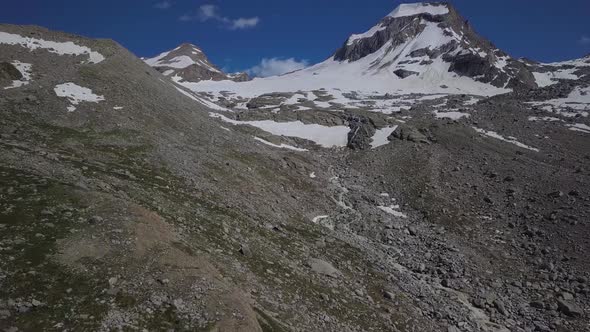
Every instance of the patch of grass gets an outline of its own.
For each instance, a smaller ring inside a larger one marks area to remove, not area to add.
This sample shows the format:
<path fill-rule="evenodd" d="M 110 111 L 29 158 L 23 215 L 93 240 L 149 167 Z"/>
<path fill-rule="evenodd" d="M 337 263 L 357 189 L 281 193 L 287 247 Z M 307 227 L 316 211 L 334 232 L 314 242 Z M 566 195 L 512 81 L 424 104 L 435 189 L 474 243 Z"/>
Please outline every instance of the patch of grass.
<path fill-rule="evenodd" d="M 0 288 L 0 299 L 11 299 L 17 304 L 10 309 L 13 314 L 0 325 L 15 326 L 24 331 L 39 331 L 57 325 L 76 330 L 94 329 L 98 327 L 98 321 L 106 312 L 106 306 L 98 301 L 105 286 L 104 282 L 92 279 L 87 276 L 68 270 L 51 259 L 52 255 L 56 253 L 56 241 L 68 236 L 71 230 L 80 227 L 76 220 L 80 215 L 76 207 L 80 204 L 71 187 L 6 167 L 0 167 L 0 210 L 0 225 L 2 225 L 0 270 L 5 274 L 4 286 Z M 34 306 L 37 300 L 41 303 Z"/>

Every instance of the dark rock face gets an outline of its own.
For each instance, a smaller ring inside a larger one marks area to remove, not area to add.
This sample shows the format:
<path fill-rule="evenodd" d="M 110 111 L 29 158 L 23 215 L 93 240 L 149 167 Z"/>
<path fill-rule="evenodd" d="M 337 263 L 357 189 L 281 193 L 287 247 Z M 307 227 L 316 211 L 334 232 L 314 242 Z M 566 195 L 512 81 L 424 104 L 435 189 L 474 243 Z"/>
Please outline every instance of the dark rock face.
<path fill-rule="evenodd" d="M 534 77 L 526 65 L 511 58 L 505 53 L 498 49 L 490 42 L 477 34 L 468 23 L 450 4 L 442 3 L 430 3 L 424 5 L 435 6 L 444 6 L 448 9 L 448 13 L 440 15 L 434 15 L 427 13 L 398 17 L 387 16 L 379 22 L 377 31 L 371 36 L 350 38 L 344 44 L 334 55 L 333 60 L 355 62 L 378 51 L 393 55 L 390 57 L 384 56 L 383 59 L 395 59 L 384 61 L 378 60 L 371 64 L 372 68 L 379 69 L 390 66 L 397 61 L 397 64 L 408 64 L 413 60 L 423 66 L 429 66 L 435 59 L 442 57 L 443 61 L 449 63 L 449 72 L 453 72 L 460 76 L 466 76 L 478 81 L 502 88 L 528 89 L 537 87 Z M 439 37 L 431 38 L 428 33 L 421 35 L 428 27 L 432 28 L 432 24 L 436 26 L 442 36 L 447 37 L 448 41 L 438 42 Z M 397 76 L 403 79 L 413 74 L 413 70 L 404 69 L 394 65 L 391 69 Z M 404 55 L 402 50 L 414 41 L 429 45 Z"/>
<path fill-rule="evenodd" d="M 0 62 L 0 80 L 12 81 L 13 80 L 19 80 L 23 77 L 19 70 L 13 65 L 7 62 Z"/>
<path fill-rule="evenodd" d="M 472 77 L 481 75 L 485 75 L 487 64 L 485 59 L 475 54 L 468 53 L 466 54 L 459 55 L 453 58 L 447 58 L 451 63 L 449 70 L 463 76 L 468 76 Z"/>
<path fill-rule="evenodd" d="M 418 75 L 418 73 L 416 72 L 406 70 L 402 69 L 397 69 L 399 70 L 395 70 L 394 73 L 395 74 L 399 77 L 403 79 L 404 78 L 414 75 Z"/>
<path fill-rule="evenodd" d="M 230 80 L 241 82 L 250 80 L 249 76 L 245 73 L 226 74 L 209 61 L 203 51 L 196 46 L 191 44 L 185 43 L 171 51 L 163 53 L 157 57 L 144 60 L 147 63 L 165 75 L 171 77 L 176 76 L 180 77 L 182 81 L 196 82 L 204 80 L 211 80 L 215 81 Z"/>
<path fill-rule="evenodd" d="M 243 82 L 248 81 L 251 79 L 248 74 L 244 72 L 242 72 L 238 73 L 228 74 L 229 79 L 234 81 L 237 82 Z"/>
<path fill-rule="evenodd" d="M 375 134 L 376 130 L 374 124 L 368 119 L 363 117 L 357 116 L 352 117 L 348 118 L 349 126 L 351 129 L 348 135 L 348 142 L 347 146 L 352 149 L 361 150 L 370 148 L 371 138 Z"/>

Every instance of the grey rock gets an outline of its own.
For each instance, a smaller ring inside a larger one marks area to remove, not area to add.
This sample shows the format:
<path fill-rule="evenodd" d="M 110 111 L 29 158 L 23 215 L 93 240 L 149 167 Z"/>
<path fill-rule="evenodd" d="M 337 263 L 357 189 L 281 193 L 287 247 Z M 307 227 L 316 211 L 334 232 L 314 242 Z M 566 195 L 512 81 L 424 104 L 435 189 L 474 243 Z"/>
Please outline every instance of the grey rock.
<path fill-rule="evenodd" d="M 420 131 L 414 127 L 404 124 L 397 127 L 392 134 L 392 137 L 396 138 L 400 140 L 405 140 L 413 142 L 429 143 L 428 137 Z"/>
<path fill-rule="evenodd" d="M 351 130 L 348 135 L 348 141 L 347 146 L 352 149 L 361 150 L 370 148 L 371 137 L 375 134 L 376 130 L 374 125 L 370 119 L 363 117 L 355 116 L 348 118 L 349 126 Z"/>
<path fill-rule="evenodd" d="M 102 217 L 98 216 L 93 216 L 87 221 L 91 224 L 98 224 L 103 222 L 105 220 Z"/>
<path fill-rule="evenodd" d="M 384 299 L 385 298 L 389 300 L 394 300 L 395 298 L 395 294 L 392 293 L 392 292 L 385 290 L 383 292 Z"/>
<path fill-rule="evenodd" d="M 403 79 L 413 75 L 417 75 L 416 76 L 420 73 L 403 69 L 399 69 L 394 71 L 394 74 Z"/>
<path fill-rule="evenodd" d="M 533 324 L 535 328 L 535 331 L 542 332 L 548 332 L 552 331 L 551 328 L 550 328 L 542 322 L 540 321 L 534 321 Z"/>
<path fill-rule="evenodd" d="M 583 310 L 575 304 L 568 301 L 562 300 L 558 300 L 557 302 L 558 306 L 558 310 L 568 316 L 573 317 L 579 317 L 583 315 Z"/>
<path fill-rule="evenodd" d="M 252 254 L 250 249 L 248 245 L 246 244 L 242 244 L 239 250 L 240 254 L 244 255 L 242 256 L 250 257 Z"/>
<path fill-rule="evenodd" d="M 15 66 L 10 63 L 6 62 L 0 62 L 0 81 L 8 81 L 19 80 L 23 77 L 21 73 Z"/>
<path fill-rule="evenodd" d="M 11 316 L 11 312 L 8 310 L 2 309 L 4 310 L 0 310 L 0 318 L 3 319 L 7 318 Z"/>
<path fill-rule="evenodd" d="M 498 311 L 499 312 L 503 315 L 507 315 L 508 313 L 503 302 L 501 300 L 497 299 L 494 301 L 494 305 Z"/>
<path fill-rule="evenodd" d="M 312 258 L 308 260 L 307 264 L 312 270 L 313 271 L 319 274 L 328 276 L 333 278 L 337 278 L 341 276 L 341 272 L 335 268 L 332 264 L 323 260 L 314 258 Z"/>

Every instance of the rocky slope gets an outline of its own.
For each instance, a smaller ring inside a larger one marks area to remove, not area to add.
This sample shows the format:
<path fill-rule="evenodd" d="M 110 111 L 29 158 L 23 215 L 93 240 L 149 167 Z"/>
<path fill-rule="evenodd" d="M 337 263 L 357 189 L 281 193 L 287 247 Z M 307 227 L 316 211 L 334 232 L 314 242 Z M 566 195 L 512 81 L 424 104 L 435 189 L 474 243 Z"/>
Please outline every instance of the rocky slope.
<path fill-rule="evenodd" d="M 586 331 L 590 312 L 590 240 L 590 161 L 589 78 L 584 59 L 558 66 L 523 62 L 533 74 L 549 67 L 573 71 L 568 79 L 552 77 L 544 88 L 520 89 L 492 97 L 455 93 L 338 90 L 322 81 L 297 81 L 297 73 L 287 91 L 263 91 L 258 82 L 278 82 L 271 79 L 233 84 L 243 88 L 225 91 L 198 90 L 203 85 L 174 82 L 112 41 L 88 39 L 35 27 L 0 25 L 0 268 L 0 329 L 10 331 L 66 330 L 301 331 Z M 468 78 L 475 85 L 495 86 Z"/>
<path fill-rule="evenodd" d="M 153 58 L 143 59 L 146 63 L 165 75 L 173 78 L 178 81 L 197 82 L 204 80 L 210 80 L 215 81 L 228 80 L 240 82 L 249 80 L 248 74 L 244 73 L 227 74 L 223 72 L 210 62 L 202 50 L 196 46 L 188 43 L 185 43 L 172 50 L 165 52 Z"/>

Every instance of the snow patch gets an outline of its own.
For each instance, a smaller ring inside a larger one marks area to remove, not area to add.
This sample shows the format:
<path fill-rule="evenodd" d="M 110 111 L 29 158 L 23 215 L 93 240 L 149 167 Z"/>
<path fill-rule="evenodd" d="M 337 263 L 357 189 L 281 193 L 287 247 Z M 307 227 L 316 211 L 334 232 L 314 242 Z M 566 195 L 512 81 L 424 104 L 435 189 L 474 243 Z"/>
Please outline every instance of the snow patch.
<path fill-rule="evenodd" d="M 457 112 L 456 111 L 444 112 L 434 111 L 433 113 L 437 119 L 445 119 L 458 120 L 465 117 L 467 118 L 471 115 L 467 113 Z"/>
<path fill-rule="evenodd" d="M 590 135 L 590 126 L 584 124 L 576 123 L 574 124 L 568 124 L 565 126 L 569 127 L 569 130 L 582 132 L 585 133 L 589 133 Z"/>
<path fill-rule="evenodd" d="M 12 34 L 0 31 L 0 44 L 17 45 L 27 48 L 32 51 L 38 49 L 46 49 L 47 51 L 61 55 L 88 55 L 88 62 L 95 64 L 102 62 L 105 58 L 102 54 L 96 52 L 85 46 L 81 46 L 71 42 L 58 42 L 28 37 L 24 37 L 17 34 Z"/>
<path fill-rule="evenodd" d="M 354 44 L 355 41 L 366 38 L 369 38 L 373 36 L 378 32 L 386 29 L 386 27 L 380 24 L 373 27 L 369 30 L 364 33 L 360 34 L 354 34 L 349 37 L 347 44 L 350 45 Z"/>
<path fill-rule="evenodd" d="M 539 149 L 526 145 L 518 141 L 513 137 L 504 137 L 495 132 L 491 131 L 487 131 L 483 129 L 474 127 L 472 127 L 475 131 L 483 135 L 500 140 L 513 144 L 521 148 L 527 149 L 532 151 L 539 152 Z"/>
<path fill-rule="evenodd" d="M 273 147 L 291 150 L 301 152 L 309 151 L 306 149 L 304 149 L 291 146 L 286 144 L 282 144 L 278 145 L 270 142 L 258 137 L 254 137 L 254 139 L 266 145 L 272 146 Z"/>
<path fill-rule="evenodd" d="M 76 109 L 75 105 L 77 105 L 83 102 L 90 102 L 97 103 L 105 100 L 104 96 L 97 95 L 93 93 L 91 89 L 79 86 L 74 83 L 69 82 L 64 84 L 56 85 L 54 89 L 55 94 L 59 97 L 64 97 L 68 99 L 71 105 L 67 107 L 68 111 L 72 112 Z"/>
<path fill-rule="evenodd" d="M 389 142 L 388 137 L 396 130 L 398 126 L 396 125 L 394 126 L 388 127 L 376 130 L 375 134 L 372 136 L 371 147 L 372 149 L 388 144 Z"/>

